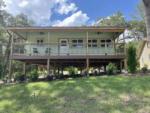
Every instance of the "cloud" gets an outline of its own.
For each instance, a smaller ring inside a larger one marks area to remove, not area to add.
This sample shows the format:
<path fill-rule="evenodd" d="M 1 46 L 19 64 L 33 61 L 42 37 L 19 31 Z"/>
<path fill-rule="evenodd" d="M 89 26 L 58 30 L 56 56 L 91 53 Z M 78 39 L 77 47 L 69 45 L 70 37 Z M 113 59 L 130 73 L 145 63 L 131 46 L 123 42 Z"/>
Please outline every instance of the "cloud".
<path fill-rule="evenodd" d="M 74 12 L 78 9 L 74 3 L 69 3 L 71 4 L 67 3 L 63 3 L 59 5 L 57 9 L 57 12 L 62 15 L 65 14 L 66 15 L 70 12 Z"/>
<path fill-rule="evenodd" d="M 79 11 L 75 13 L 61 21 L 59 21 L 59 20 L 54 23 L 53 26 L 80 26 L 86 24 L 86 23 L 89 19 L 90 18 L 86 15 L 88 14 L 86 14 L 81 11 Z"/>
<path fill-rule="evenodd" d="M 36 25 L 41 26 L 45 26 L 54 25 L 54 23 L 59 26 L 64 25 L 66 26 L 71 25 L 81 25 L 86 23 L 89 18 L 86 13 L 84 13 L 81 11 L 79 10 L 78 12 L 78 8 L 75 3 L 71 2 L 68 0 L 4 0 L 6 5 L 5 10 L 9 12 L 10 13 L 15 16 L 18 14 L 22 13 L 28 16 L 28 18 L 33 20 L 34 22 L 35 20 Z M 56 20 L 52 20 L 52 15 L 56 14 L 54 13 L 61 15 L 66 15 L 67 17 L 65 19 L 61 20 L 62 19 Z M 68 16 L 68 15 L 72 14 L 70 15 L 72 16 Z"/>
<path fill-rule="evenodd" d="M 19 7 L 26 7 L 27 6 L 29 2 L 25 0 L 24 0 L 19 3 Z"/>

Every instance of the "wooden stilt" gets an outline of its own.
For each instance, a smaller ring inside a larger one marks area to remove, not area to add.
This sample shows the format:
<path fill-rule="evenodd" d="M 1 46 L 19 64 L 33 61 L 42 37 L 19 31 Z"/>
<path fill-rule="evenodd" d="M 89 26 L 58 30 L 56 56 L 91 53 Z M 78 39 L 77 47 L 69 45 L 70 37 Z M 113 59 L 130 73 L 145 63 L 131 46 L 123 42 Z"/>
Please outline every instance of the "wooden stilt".
<path fill-rule="evenodd" d="M 87 76 L 89 76 L 89 58 L 86 58 L 86 68 Z"/>
<path fill-rule="evenodd" d="M 12 60 L 10 58 L 9 63 L 9 69 L 8 78 L 7 79 L 11 80 L 12 78 Z"/>
<path fill-rule="evenodd" d="M 122 72 L 122 61 L 120 61 L 120 72 Z"/>
<path fill-rule="evenodd" d="M 106 65 L 104 65 L 104 71 L 106 74 L 107 69 L 106 71 Z"/>
<path fill-rule="evenodd" d="M 58 66 L 58 75 L 60 75 L 60 68 Z"/>
<path fill-rule="evenodd" d="M 50 75 L 50 59 L 47 59 L 47 74 Z"/>
<path fill-rule="evenodd" d="M 23 66 L 23 74 L 26 75 L 26 63 L 24 63 Z"/>
<path fill-rule="evenodd" d="M 127 70 L 127 59 L 125 59 L 124 62 L 124 69 Z"/>
<path fill-rule="evenodd" d="M 62 66 L 61 71 L 62 76 L 63 75 L 63 71 L 64 71 Z"/>

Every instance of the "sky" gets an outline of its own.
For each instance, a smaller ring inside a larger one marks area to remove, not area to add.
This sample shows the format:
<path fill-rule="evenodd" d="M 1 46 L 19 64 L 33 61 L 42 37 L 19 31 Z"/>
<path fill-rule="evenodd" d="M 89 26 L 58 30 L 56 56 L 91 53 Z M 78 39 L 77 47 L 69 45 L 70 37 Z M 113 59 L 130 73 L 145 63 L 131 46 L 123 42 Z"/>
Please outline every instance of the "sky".
<path fill-rule="evenodd" d="M 36 25 L 39 26 L 75 26 L 88 25 L 92 25 L 100 18 L 102 18 L 107 17 L 112 15 L 116 12 L 118 11 L 122 12 L 127 20 L 131 20 L 133 14 L 134 14 L 136 10 L 136 6 L 139 2 L 139 0 L 4 0 L 4 1 L 6 5 L 5 10 L 15 16 L 16 15 L 22 13 L 28 16 L 28 18 L 34 21 L 35 21 Z"/>

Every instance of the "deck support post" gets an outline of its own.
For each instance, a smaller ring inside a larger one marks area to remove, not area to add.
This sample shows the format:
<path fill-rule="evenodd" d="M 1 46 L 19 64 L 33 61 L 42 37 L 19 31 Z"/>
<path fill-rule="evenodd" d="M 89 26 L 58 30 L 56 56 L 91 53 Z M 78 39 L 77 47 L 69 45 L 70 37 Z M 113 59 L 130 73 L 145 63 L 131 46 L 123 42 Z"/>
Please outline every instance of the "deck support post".
<path fill-rule="evenodd" d="M 64 70 L 62 66 L 61 71 L 62 76 L 63 74 L 63 72 Z"/>
<path fill-rule="evenodd" d="M 126 55 L 127 53 L 125 41 L 125 33 L 123 33 L 124 45 L 124 54 Z M 124 64 L 124 69 L 127 70 L 127 55 L 126 57 L 125 55 Z"/>
<path fill-rule="evenodd" d="M 56 66 L 54 62 L 54 74 L 53 72 L 54 76 L 56 76 Z"/>
<path fill-rule="evenodd" d="M 122 72 L 122 61 L 120 61 L 120 72 Z"/>
<path fill-rule="evenodd" d="M 89 76 L 89 58 L 86 58 L 86 68 L 87 76 Z"/>
<path fill-rule="evenodd" d="M 60 74 L 60 67 L 58 67 L 58 77 Z"/>
<path fill-rule="evenodd" d="M 23 74 L 26 75 L 26 63 L 23 63 Z"/>
<path fill-rule="evenodd" d="M 47 74 L 50 75 L 50 58 L 48 58 L 47 61 Z"/>
<path fill-rule="evenodd" d="M 104 72 L 106 73 L 107 72 L 106 67 L 106 65 L 104 65 Z"/>

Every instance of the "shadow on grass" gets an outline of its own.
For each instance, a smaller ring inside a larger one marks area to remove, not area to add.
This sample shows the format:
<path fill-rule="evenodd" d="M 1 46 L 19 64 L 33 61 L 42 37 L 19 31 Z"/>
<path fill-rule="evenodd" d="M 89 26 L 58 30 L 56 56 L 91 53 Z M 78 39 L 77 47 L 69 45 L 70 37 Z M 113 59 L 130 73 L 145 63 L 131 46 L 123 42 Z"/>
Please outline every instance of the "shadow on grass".
<path fill-rule="evenodd" d="M 128 113 L 135 112 L 140 113 L 142 108 L 143 112 L 147 112 L 150 108 L 149 109 L 150 103 L 150 77 L 118 77 L 111 76 L 113 77 L 97 77 L 81 78 L 63 81 L 63 80 L 58 81 L 46 82 L 41 82 L 25 84 L 19 84 L 12 86 L 1 88 L 0 93 L 0 112 L 5 113 L 109 113 L 121 113 L 123 112 Z"/>

